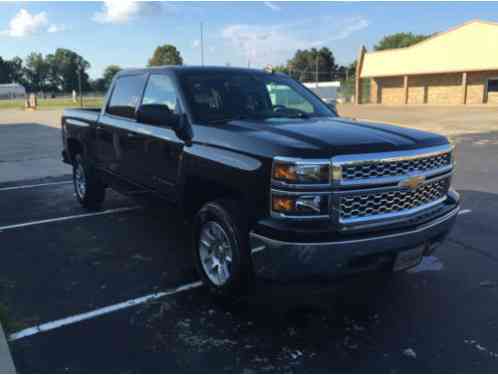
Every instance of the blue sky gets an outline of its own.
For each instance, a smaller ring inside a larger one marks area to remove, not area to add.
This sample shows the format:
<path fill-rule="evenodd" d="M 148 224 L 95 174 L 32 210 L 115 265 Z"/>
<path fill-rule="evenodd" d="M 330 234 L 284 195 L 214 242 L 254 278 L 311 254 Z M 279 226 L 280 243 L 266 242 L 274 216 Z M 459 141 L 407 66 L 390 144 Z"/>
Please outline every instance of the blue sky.
<path fill-rule="evenodd" d="M 443 31 L 472 19 L 498 21 L 498 3 L 477 3 L 465 2 L 453 3 L 421 2 L 390 3 L 364 2 L 190 2 L 136 3 L 119 0 L 107 2 L 0 2 L 0 56 L 7 59 L 17 56 L 24 57 L 33 51 L 47 54 L 59 47 L 72 49 L 84 56 L 92 65 L 89 75 L 98 78 L 107 65 L 116 64 L 126 67 L 144 66 L 157 45 L 168 43 L 176 45 L 187 64 L 200 64 L 199 23 L 204 22 L 205 38 L 205 63 L 211 65 L 247 66 L 249 61 L 253 67 L 284 63 L 297 49 L 326 46 L 332 50 L 338 63 L 347 64 L 353 61 L 362 44 L 369 49 L 385 35 L 402 31 L 425 34 Z"/>

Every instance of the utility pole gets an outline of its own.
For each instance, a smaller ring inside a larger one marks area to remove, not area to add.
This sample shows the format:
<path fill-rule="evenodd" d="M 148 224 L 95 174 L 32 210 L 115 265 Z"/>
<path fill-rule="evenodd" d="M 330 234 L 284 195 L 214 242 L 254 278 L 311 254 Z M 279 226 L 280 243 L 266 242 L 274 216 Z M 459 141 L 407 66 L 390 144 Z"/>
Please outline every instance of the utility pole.
<path fill-rule="evenodd" d="M 318 72 L 319 66 L 319 54 L 317 54 L 316 58 L 315 75 L 315 79 L 316 87 L 318 87 L 318 82 L 319 70 Z"/>
<path fill-rule="evenodd" d="M 82 70 L 81 64 L 78 69 L 78 79 L 79 93 L 80 103 L 80 107 L 83 107 L 82 87 L 82 82 L 81 78 Z"/>
<path fill-rule="evenodd" d="M 204 66 L 204 43 L 203 22 L 201 22 L 200 24 L 200 28 L 201 46 L 201 65 Z"/>

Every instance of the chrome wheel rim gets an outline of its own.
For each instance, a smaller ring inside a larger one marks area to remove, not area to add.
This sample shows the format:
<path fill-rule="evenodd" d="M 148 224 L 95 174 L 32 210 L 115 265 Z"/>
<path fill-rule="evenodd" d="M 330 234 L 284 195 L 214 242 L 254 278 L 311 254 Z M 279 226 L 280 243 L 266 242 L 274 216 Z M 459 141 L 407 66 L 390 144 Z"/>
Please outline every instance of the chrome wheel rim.
<path fill-rule="evenodd" d="M 80 162 L 78 163 L 75 170 L 75 186 L 76 192 L 81 199 L 85 198 L 86 190 L 86 179 L 84 169 Z"/>
<path fill-rule="evenodd" d="M 199 251 L 200 259 L 204 272 L 211 282 L 217 286 L 221 286 L 227 283 L 231 276 L 232 262 L 233 257 L 232 248 L 227 234 L 221 225 L 215 222 L 211 221 L 204 224 L 201 229 L 198 247 Z"/>

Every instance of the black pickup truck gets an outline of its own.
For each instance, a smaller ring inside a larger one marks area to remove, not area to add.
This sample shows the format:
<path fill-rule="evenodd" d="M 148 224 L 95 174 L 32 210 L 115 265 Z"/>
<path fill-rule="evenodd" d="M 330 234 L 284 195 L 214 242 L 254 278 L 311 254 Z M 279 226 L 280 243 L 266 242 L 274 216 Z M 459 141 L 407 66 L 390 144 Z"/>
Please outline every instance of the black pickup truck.
<path fill-rule="evenodd" d="M 193 253 L 197 269 L 203 281 L 216 295 L 235 295 L 244 292 L 256 276 L 268 279 L 293 281 L 332 278 L 370 271 L 392 272 L 413 267 L 440 244 L 452 227 L 459 209 L 459 195 L 451 186 L 454 163 L 453 147 L 445 137 L 416 130 L 343 118 L 305 87 L 287 76 L 270 71 L 220 67 L 161 67 L 121 71 L 115 78 L 102 109 L 67 109 L 62 119 L 63 160 L 73 165 L 76 196 L 82 205 L 89 209 L 98 209 L 103 202 L 108 187 L 140 199 L 164 201 L 176 205 L 186 218 L 192 218 Z"/>

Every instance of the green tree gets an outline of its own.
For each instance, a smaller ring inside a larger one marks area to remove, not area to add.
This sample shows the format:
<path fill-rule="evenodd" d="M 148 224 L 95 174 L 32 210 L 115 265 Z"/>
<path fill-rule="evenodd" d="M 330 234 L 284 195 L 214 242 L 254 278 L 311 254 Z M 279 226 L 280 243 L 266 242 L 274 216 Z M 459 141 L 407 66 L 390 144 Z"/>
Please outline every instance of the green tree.
<path fill-rule="evenodd" d="M 122 70 L 121 66 L 115 65 L 108 65 L 104 71 L 102 79 L 103 79 L 104 83 L 104 90 L 107 90 L 110 86 L 114 77 L 118 72 Z"/>
<path fill-rule="evenodd" d="M 335 59 L 331 50 L 325 47 L 324 47 L 319 50 L 315 48 L 307 50 L 297 50 L 293 58 L 287 62 L 287 68 L 291 76 L 301 81 L 315 81 L 317 77 L 319 81 L 329 81 L 335 78 L 338 66 L 335 63 Z"/>
<path fill-rule="evenodd" d="M 347 74 L 348 78 L 353 78 L 356 76 L 357 60 L 354 60 L 352 63 L 347 66 Z"/>
<path fill-rule="evenodd" d="M 180 53 L 175 46 L 167 44 L 162 46 L 158 46 L 155 50 L 152 57 L 149 59 L 148 66 L 174 65 L 183 65 L 183 59 Z"/>
<path fill-rule="evenodd" d="M 12 82 L 24 84 L 23 75 L 24 75 L 22 58 L 15 57 L 11 60 L 3 60 L 0 56 L 0 83 L 12 83 Z"/>
<path fill-rule="evenodd" d="M 37 53 L 33 52 L 26 57 L 25 62 L 25 74 L 27 86 L 29 91 L 45 91 L 48 87 L 49 64 L 48 63 L 41 53 Z"/>
<path fill-rule="evenodd" d="M 422 41 L 430 37 L 432 35 L 416 35 L 410 32 L 409 33 L 401 32 L 386 36 L 382 39 L 374 46 L 374 50 L 378 51 L 381 50 L 399 48 L 407 47 Z"/>
<path fill-rule="evenodd" d="M 67 49 L 58 48 L 54 54 L 47 55 L 46 60 L 49 66 L 48 80 L 52 89 L 56 89 L 65 92 L 70 92 L 74 90 L 78 91 L 79 85 L 79 75 L 81 71 L 81 77 L 82 89 L 85 91 L 90 88 L 89 77 L 86 71 L 90 66 L 89 62 L 75 52 Z"/>
<path fill-rule="evenodd" d="M 91 80 L 89 82 L 91 91 L 96 92 L 102 93 L 106 91 L 107 89 L 106 83 L 104 79 L 105 78 L 97 78 L 99 79 Z"/>
<path fill-rule="evenodd" d="M 285 65 L 276 65 L 278 66 L 274 66 L 273 69 L 276 72 L 283 73 L 289 75 L 289 70 L 287 66 Z"/>
<path fill-rule="evenodd" d="M 9 68 L 6 61 L 4 60 L 0 57 L 0 83 L 8 83 L 9 81 Z"/>
<path fill-rule="evenodd" d="M 25 70 L 23 64 L 23 60 L 19 57 L 16 56 L 10 60 L 6 61 L 9 67 L 10 75 L 10 81 L 15 83 L 19 83 L 24 85 L 26 84 L 24 76 L 25 74 Z"/>
<path fill-rule="evenodd" d="M 4 60 L 0 57 L 0 83 L 10 83 L 10 69 L 8 65 L 8 62 Z"/>

